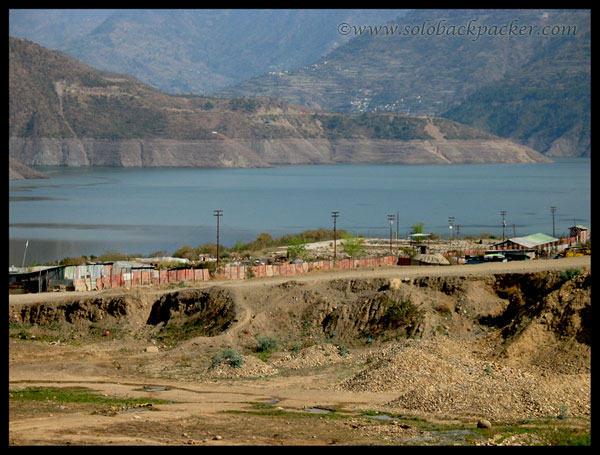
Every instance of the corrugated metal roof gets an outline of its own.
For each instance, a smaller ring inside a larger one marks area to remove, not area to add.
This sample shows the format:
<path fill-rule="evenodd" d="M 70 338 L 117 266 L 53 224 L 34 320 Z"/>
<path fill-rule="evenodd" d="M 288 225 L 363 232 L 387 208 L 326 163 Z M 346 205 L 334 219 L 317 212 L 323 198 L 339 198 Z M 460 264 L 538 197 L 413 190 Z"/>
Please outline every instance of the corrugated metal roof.
<path fill-rule="evenodd" d="M 558 241 L 559 239 L 552 237 L 542 233 L 538 233 L 527 236 L 511 238 L 510 241 L 528 248 L 532 248 L 538 246 Z"/>
<path fill-rule="evenodd" d="M 577 226 L 572 226 L 570 229 L 576 228 L 580 230 L 588 230 L 588 228 L 584 226 L 580 225 L 575 225 Z"/>

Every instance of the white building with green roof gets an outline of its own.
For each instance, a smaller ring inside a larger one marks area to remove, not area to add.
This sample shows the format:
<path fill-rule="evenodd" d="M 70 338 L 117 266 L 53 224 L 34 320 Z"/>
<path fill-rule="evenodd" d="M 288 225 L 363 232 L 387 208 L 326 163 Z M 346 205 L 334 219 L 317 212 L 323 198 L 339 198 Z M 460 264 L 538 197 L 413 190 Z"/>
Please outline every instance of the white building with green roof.
<path fill-rule="evenodd" d="M 559 244 L 561 244 L 561 240 L 557 238 L 541 233 L 538 233 L 523 237 L 516 237 L 508 239 L 503 242 L 493 245 L 494 249 L 499 250 L 540 250 L 540 249 L 548 251 L 558 248 Z M 564 247 L 567 245 L 562 245 L 560 246 Z"/>

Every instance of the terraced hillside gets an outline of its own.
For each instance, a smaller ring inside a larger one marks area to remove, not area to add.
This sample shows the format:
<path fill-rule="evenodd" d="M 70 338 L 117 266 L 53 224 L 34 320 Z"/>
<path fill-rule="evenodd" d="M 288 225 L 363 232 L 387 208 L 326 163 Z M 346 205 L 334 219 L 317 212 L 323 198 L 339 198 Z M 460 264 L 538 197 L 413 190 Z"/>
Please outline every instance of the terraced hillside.
<path fill-rule="evenodd" d="M 244 98 L 224 99 L 193 96 L 173 96 L 162 93 L 129 76 L 99 71 L 61 53 L 47 50 L 27 40 L 9 38 L 9 156 L 25 165 L 116 166 L 256 167 L 277 164 L 386 163 L 536 162 L 549 160 L 534 150 L 444 119 L 413 117 L 401 114 L 382 114 L 354 115 L 326 113 L 268 98 Z M 432 136 L 432 124 L 440 134 Z"/>

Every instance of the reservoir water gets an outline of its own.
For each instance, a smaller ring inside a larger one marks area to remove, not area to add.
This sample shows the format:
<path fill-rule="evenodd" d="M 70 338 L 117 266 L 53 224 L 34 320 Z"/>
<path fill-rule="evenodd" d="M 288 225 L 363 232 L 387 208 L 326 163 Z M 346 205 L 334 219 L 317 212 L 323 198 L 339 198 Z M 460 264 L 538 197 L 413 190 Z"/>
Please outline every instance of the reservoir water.
<path fill-rule="evenodd" d="M 143 255 L 162 250 L 173 253 L 182 245 L 197 246 L 204 243 L 216 243 L 216 209 L 224 211 L 219 219 L 221 244 L 232 247 L 238 239 L 246 243 L 262 232 L 275 236 L 312 229 L 333 229 L 332 211 L 338 211 L 337 227 L 355 234 L 389 237 L 388 215 L 399 215 L 399 225 L 392 228 L 401 238 L 410 233 L 412 225 L 423 221 L 425 231 L 449 237 L 449 216 L 460 226 L 460 236 L 487 233 L 502 237 L 502 211 L 506 211 L 506 237 L 523 236 L 536 233 L 566 235 L 570 226 L 580 223 L 591 229 L 591 163 L 589 158 L 556 159 L 554 163 L 462 165 L 344 165 L 288 166 L 260 169 L 118 168 L 100 168 L 35 167 L 52 178 L 9 182 L 9 265 L 22 265 L 27 241 L 26 264 L 57 261 L 70 256 L 99 255 L 111 251 Z M 556 207 L 553 226 L 552 206 Z"/>

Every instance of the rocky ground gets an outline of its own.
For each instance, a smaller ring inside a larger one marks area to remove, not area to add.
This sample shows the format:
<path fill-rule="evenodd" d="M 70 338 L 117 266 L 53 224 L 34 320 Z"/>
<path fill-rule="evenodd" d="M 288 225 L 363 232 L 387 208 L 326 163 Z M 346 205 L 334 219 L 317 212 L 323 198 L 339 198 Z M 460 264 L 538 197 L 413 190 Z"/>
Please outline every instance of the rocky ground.
<path fill-rule="evenodd" d="M 85 293 L 56 293 L 9 297 L 9 445 L 552 445 L 589 441 L 591 412 L 591 257 L 452 266 L 404 267 L 323 272 L 303 276 L 206 283 L 199 287 L 146 288 Z M 137 405 L 96 404 L 65 399 L 55 390 L 43 400 L 24 399 L 20 394 L 32 388 L 89 389 L 108 399 L 142 399 Z"/>

